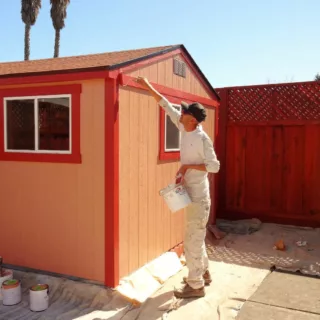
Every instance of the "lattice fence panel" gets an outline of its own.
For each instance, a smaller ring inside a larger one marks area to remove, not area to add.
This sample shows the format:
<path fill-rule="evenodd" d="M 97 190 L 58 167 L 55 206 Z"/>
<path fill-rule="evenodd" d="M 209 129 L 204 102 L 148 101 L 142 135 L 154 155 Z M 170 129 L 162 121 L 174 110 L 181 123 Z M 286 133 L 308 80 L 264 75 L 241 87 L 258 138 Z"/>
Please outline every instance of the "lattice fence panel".
<path fill-rule="evenodd" d="M 63 127 L 63 128 L 68 130 L 69 126 L 69 109 L 66 107 L 49 103 L 45 103 L 41 102 L 43 103 L 39 106 L 39 127 L 40 129 L 44 127 Z"/>
<path fill-rule="evenodd" d="M 229 88 L 227 101 L 228 115 L 228 120 L 232 122 L 261 121 L 294 120 L 320 120 L 320 82 L 312 82 L 308 83 L 298 83 L 260 86 Z"/>
<path fill-rule="evenodd" d="M 20 150 L 34 150 L 34 100 L 10 100 L 6 102 L 7 141 L 7 146 L 9 149 Z"/>
<path fill-rule="evenodd" d="M 59 151 L 69 150 L 69 140 L 70 136 L 69 123 L 69 108 L 65 106 L 46 101 L 40 101 L 39 104 L 39 123 L 40 145 L 40 150 L 61 150 Z"/>
<path fill-rule="evenodd" d="M 11 124 L 13 128 L 17 128 L 25 130 L 33 127 L 34 123 L 34 114 L 33 101 L 26 101 L 28 102 L 16 100 L 9 103 L 8 102 L 7 113 L 10 113 L 10 118 L 12 122 Z"/>

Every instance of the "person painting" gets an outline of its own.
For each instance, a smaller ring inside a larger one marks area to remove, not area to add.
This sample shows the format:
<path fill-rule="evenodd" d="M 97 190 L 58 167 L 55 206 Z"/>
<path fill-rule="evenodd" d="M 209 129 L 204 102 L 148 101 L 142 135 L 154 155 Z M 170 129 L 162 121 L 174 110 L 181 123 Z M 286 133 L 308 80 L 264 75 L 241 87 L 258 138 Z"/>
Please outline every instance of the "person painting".
<path fill-rule="evenodd" d="M 186 263 L 189 271 L 188 277 L 184 278 L 185 285 L 180 289 L 174 290 L 174 295 L 178 298 L 192 298 L 205 296 L 204 286 L 209 285 L 212 281 L 210 273 L 208 269 L 208 258 L 205 245 L 206 227 L 209 217 L 211 201 L 209 188 L 208 173 L 217 173 L 220 167 L 220 163 L 217 158 L 211 140 L 203 130 L 201 124 L 206 118 L 206 110 L 202 105 L 196 102 L 189 104 L 181 102 L 182 111 L 181 113 L 163 96 L 155 90 L 146 78 L 138 77 L 137 82 L 150 92 L 157 102 L 165 111 L 169 116 L 174 124 L 181 132 L 181 143 L 180 152 L 181 166 L 176 176 L 181 176 L 186 189 L 191 199 L 192 203 L 187 207 L 185 225 L 186 225 L 184 245 Z"/>

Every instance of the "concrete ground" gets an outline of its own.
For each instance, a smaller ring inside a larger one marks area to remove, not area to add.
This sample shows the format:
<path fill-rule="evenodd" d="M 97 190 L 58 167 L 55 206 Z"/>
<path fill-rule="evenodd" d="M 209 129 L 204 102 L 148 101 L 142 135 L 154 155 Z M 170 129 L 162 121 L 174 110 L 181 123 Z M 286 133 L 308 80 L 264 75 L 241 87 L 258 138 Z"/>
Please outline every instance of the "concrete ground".
<path fill-rule="evenodd" d="M 306 315 L 310 320 L 319 319 L 317 295 L 320 289 L 314 279 L 303 277 L 289 279 L 287 274 L 271 272 L 269 267 L 280 268 L 285 268 L 315 275 L 319 275 L 320 267 L 320 239 L 318 229 L 305 229 L 263 224 L 260 230 L 250 235 L 230 234 L 220 241 L 215 240 L 208 234 L 207 247 L 210 260 L 210 269 L 213 276 L 213 282 L 211 286 L 206 288 L 206 297 L 201 299 L 181 300 L 175 300 L 171 291 L 176 287 L 181 286 L 181 279 L 187 272 L 186 268 L 171 278 L 150 298 L 141 307 L 135 307 L 116 292 L 96 285 L 29 273 L 16 272 L 15 277 L 22 280 L 23 292 L 23 301 L 17 306 L 7 307 L 0 305 L 0 319 L 7 320 L 34 320 L 38 319 L 45 320 L 121 320 L 154 320 L 163 319 L 176 320 L 180 319 L 197 320 L 229 320 L 238 318 L 242 320 L 259 319 L 263 320 L 262 316 L 269 314 L 266 319 L 298 319 L 303 320 Z M 50 308 L 40 313 L 34 313 L 29 310 L 28 303 L 28 289 L 32 284 L 41 282 L 48 283 L 50 287 Z M 273 244 L 282 237 L 288 249 L 284 252 L 273 250 Z M 295 241 L 308 241 L 305 246 L 299 247 Z M 280 283 L 283 278 L 282 285 L 275 286 Z M 298 293 L 292 289 L 297 287 Z M 292 302 L 289 306 L 286 301 Z"/>
<path fill-rule="evenodd" d="M 270 268 L 274 267 L 278 270 L 293 271 L 298 271 L 304 274 L 309 275 L 320 276 L 320 229 L 316 229 L 272 224 L 261 224 L 259 231 L 249 234 L 242 235 L 238 234 L 229 234 L 223 239 L 219 241 L 214 241 L 208 244 L 211 255 L 213 260 L 233 264 L 252 267 Z M 251 223 L 253 226 L 255 223 L 245 220 L 237 222 L 239 227 L 234 227 L 235 230 L 245 229 L 249 229 Z M 282 239 L 286 247 L 285 251 L 274 250 L 274 244 Z M 298 246 L 297 242 L 300 242 Z"/>
<path fill-rule="evenodd" d="M 320 301 L 319 297 L 320 287 L 320 278 L 302 276 L 297 274 L 289 274 L 278 272 L 274 272 L 267 277 L 255 293 L 250 297 L 241 310 L 237 319 L 242 320 L 313 320 L 320 319 Z"/>

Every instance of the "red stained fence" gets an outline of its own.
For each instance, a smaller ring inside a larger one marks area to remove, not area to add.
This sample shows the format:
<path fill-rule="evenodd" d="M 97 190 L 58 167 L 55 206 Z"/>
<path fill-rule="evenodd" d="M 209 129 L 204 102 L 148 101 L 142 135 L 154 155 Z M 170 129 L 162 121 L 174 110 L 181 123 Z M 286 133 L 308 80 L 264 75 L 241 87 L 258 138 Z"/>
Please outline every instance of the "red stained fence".
<path fill-rule="evenodd" d="M 218 152 L 221 163 L 221 170 L 218 180 L 218 217 L 235 219 L 256 217 L 264 221 L 299 225 L 320 226 L 320 82 L 306 82 L 284 84 L 242 87 L 223 88 L 217 90 L 222 98 L 220 110 Z"/>

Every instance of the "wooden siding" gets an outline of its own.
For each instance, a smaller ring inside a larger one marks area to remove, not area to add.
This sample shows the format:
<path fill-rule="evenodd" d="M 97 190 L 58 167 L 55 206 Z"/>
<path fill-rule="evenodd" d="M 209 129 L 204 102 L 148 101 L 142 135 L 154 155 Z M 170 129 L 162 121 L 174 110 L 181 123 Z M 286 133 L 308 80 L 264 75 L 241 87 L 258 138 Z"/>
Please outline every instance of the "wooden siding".
<path fill-rule="evenodd" d="M 0 251 L 6 263 L 86 278 L 104 282 L 104 276 L 104 131 L 104 81 L 100 80 L 82 81 L 81 108 L 81 142 L 82 164 L 77 164 L 18 162 L 0 162 L 0 206 L 2 231 L 0 233 Z M 67 83 L 55 83 L 55 85 Z"/>
<path fill-rule="evenodd" d="M 129 74 L 129 75 L 134 77 L 141 76 L 147 77 L 151 82 L 166 86 L 175 89 L 186 92 L 203 97 L 210 98 L 210 95 L 206 91 L 200 82 L 194 74 L 187 64 L 186 69 L 186 78 L 178 76 L 173 73 L 173 58 L 169 58 L 164 60 L 163 60 L 146 67 L 140 69 Z M 174 58 L 178 58 L 180 60 L 185 60 L 179 54 Z"/>
<path fill-rule="evenodd" d="M 257 126 L 253 125 L 239 126 L 228 126 L 227 133 L 226 191 L 226 211 L 231 212 L 242 212 L 253 216 L 258 215 L 261 220 L 290 222 L 294 220 L 298 224 L 306 224 L 312 226 L 319 226 L 320 204 L 319 189 L 320 173 L 318 169 L 320 165 L 320 146 L 318 137 L 320 136 L 320 124 L 310 124 L 306 123 L 302 125 L 269 125 Z"/>
<path fill-rule="evenodd" d="M 179 166 L 179 161 L 163 162 L 158 162 L 159 146 L 159 107 L 152 97 L 145 92 L 130 88 L 121 88 L 119 112 L 120 122 L 120 230 L 120 277 L 124 276 L 138 268 L 184 240 L 184 213 L 182 212 L 172 214 L 167 208 L 163 200 L 159 195 L 159 191 L 173 181 Z M 214 110 L 210 109 L 208 119 L 204 125 L 205 129 L 213 139 L 214 135 Z"/>

